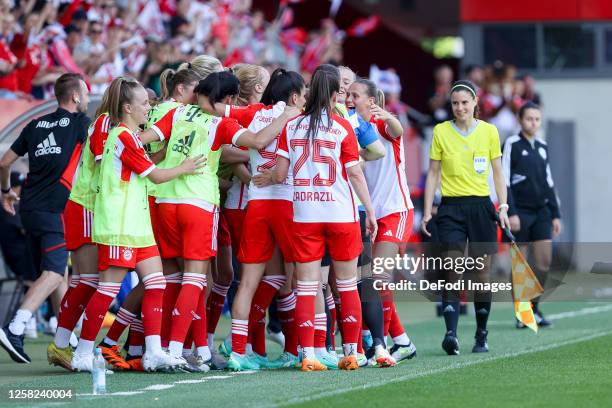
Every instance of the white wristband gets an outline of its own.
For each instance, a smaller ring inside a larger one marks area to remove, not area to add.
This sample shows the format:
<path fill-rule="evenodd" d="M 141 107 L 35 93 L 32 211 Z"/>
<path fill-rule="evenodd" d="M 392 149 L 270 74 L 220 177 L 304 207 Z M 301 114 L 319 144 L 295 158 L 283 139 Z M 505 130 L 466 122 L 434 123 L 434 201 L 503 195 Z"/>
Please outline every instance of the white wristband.
<path fill-rule="evenodd" d="M 509 205 L 504 203 L 505 204 L 500 204 L 499 207 L 500 209 L 504 209 L 504 207 L 507 211 L 509 209 Z"/>

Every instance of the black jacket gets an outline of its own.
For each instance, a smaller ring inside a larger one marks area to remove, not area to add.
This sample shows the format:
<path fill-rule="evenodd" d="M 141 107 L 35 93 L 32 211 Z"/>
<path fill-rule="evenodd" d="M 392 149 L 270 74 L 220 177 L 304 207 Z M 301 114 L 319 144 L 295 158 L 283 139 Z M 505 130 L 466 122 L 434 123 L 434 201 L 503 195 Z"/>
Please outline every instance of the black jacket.
<path fill-rule="evenodd" d="M 537 210 L 545 206 L 549 208 L 553 218 L 560 218 L 559 204 L 556 196 L 548 158 L 548 149 L 546 143 L 536 138 L 533 144 L 519 132 L 519 135 L 510 136 L 505 142 L 503 151 L 502 164 L 508 192 L 509 215 L 515 215 L 518 209 Z"/>
<path fill-rule="evenodd" d="M 86 139 L 89 120 L 84 113 L 71 113 L 59 107 L 55 112 L 40 117 L 30 122 L 23 130 L 11 147 L 19 157 L 28 154 L 29 164 L 29 172 L 22 193 L 20 203 L 21 211 L 46 211 L 56 213 L 62 213 L 70 192 L 69 185 L 61 182 L 62 176 L 67 177 L 70 184 L 73 175 L 64 174 L 71 161 L 78 161 L 80 152 L 78 145 L 82 145 Z"/>

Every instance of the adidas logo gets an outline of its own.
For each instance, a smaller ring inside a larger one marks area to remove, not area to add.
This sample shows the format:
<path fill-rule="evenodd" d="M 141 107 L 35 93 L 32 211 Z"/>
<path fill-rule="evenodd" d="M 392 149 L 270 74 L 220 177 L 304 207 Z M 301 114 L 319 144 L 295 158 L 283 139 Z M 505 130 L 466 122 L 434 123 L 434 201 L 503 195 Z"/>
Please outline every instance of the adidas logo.
<path fill-rule="evenodd" d="M 357 319 L 351 315 L 350 315 L 341 321 L 344 323 L 357 323 Z"/>
<path fill-rule="evenodd" d="M 201 318 L 198 314 L 193 311 L 191 311 L 192 316 L 192 320 L 201 320 Z"/>
<path fill-rule="evenodd" d="M 62 150 L 57 144 L 53 133 L 50 133 L 42 142 L 37 145 L 37 149 L 35 152 L 35 156 L 38 157 L 43 155 L 52 154 L 61 154 Z"/>
<path fill-rule="evenodd" d="M 444 308 L 443 312 L 445 313 L 449 312 L 450 313 L 455 312 L 455 310 L 452 305 L 448 305 Z"/>
<path fill-rule="evenodd" d="M 172 150 L 176 152 L 183 153 L 188 156 L 190 149 L 192 143 L 193 143 L 195 135 L 195 132 L 192 132 L 191 134 L 179 139 L 176 144 L 172 145 Z"/>
<path fill-rule="evenodd" d="M 298 326 L 300 327 L 314 327 L 313 323 L 309 320 L 308 320 L 303 323 Z"/>
<path fill-rule="evenodd" d="M 179 309 L 174 308 L 172 312 L 172 316 L 179 316 L 180 314 L 181 313 L 177 310 Z"/>
<path fill-rule="evenodd" d="M 388 236 L 392 237 L 393 235 L 391 231 L 389 230 L 387 230 L 384 234 L 384 236 Z"/>

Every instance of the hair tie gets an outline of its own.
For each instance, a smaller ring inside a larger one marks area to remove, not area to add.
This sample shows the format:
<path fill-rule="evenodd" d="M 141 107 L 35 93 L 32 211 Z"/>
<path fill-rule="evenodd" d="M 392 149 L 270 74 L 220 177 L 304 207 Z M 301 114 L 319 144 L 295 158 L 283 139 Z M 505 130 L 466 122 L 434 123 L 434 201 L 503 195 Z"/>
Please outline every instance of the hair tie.
<path fill-rule="evenodd" d="M 474 90 L 469 86 L 464 84 L 458 84 L 454 86 L 453 86 L 450 92 L 451 94 L 458 88 L 464 88 L 468 90 L 473 96 L 475 98 L 476 98 L 476 94 Z"/>
<path fill-rule="evenodd" d="M 192 65 L 191 62 L 188 62 L 187 67 L 188 69 L 192 69 Z"/>

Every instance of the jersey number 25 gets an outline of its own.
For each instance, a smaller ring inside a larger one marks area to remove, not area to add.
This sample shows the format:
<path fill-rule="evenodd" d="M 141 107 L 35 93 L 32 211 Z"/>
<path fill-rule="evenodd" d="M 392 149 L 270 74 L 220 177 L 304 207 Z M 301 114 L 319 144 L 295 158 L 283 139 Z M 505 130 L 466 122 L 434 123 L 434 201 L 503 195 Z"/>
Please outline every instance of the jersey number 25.
<path fill-rule="evenodd" d="M 325 148 L 330 149 L 335 149 L 337 142 L 318 139 L 314 139 L 312 143 L 312 162 L 326 164 L 328 168 L 329 179 L 322 178 L 319 172 L 312 179 L 312 185 L 317 186 L 323 186 L 328 187 L 334 184 L 336 180 L 336 162 L 332 157 L 322 155 L 321 149 Z M 293 171 L 294 177 L 294 186 L 311 186 L 311 178 L 298 178 L 300 170 L 310 157 L 310 140 L 306 139 L 292 139 L 290 145 L 292 150 L 302 149 L 301 153 L 294 165 Z"/>

